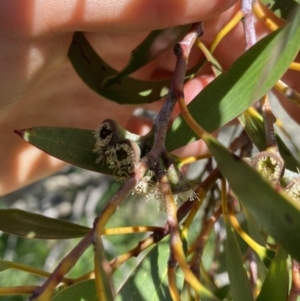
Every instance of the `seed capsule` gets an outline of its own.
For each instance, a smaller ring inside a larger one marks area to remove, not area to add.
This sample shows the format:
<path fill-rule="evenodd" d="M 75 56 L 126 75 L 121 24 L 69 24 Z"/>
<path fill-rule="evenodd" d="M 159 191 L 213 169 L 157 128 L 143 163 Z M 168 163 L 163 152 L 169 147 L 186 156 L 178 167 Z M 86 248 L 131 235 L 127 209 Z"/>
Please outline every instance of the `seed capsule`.
<path fill-rule="evenodd" d="M 113 169 L 113 174 L 116 180 L 123 181 L 133 172 L 134 168 L 139 161 L 141 152 L 139 146 L 134 142 L 127 139 L 123 139 L 118 141 L 114 144 L 112 146 L 108 147 L 104 154 L 108 168 Z"/>
<path fill-rule="evenodd" d="M 277 183 L 283 175 L 285 166 L 284 167 L 284 162 L 279 154 L 271 152 L 264 151 L 255 156 L 251 159 L 251 165 L 255 167 L 259 173 L 260 173 L 266 178 L 274 183 Z"/>

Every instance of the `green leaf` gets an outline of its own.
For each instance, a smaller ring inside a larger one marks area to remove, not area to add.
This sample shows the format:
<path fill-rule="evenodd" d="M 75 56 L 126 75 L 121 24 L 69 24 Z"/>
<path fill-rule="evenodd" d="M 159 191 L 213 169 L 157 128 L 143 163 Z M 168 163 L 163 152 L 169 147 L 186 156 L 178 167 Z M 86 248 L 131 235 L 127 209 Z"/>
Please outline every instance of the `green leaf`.
<path fill-rule="evenodd" d="M 105 160 L 99 163 L 94 163 L 99 156 L 93 152 L 95 145 L 94 131 L 89 130 L 69 128 L 51 127 L 37 127 L 30 129 L 16 132 L 27 141 L 38 148 L 51 155 L 64 161 L 85 169 L 105 174 L 112 174 L 113 170 L 108 168 Z"/>
<path fill-rule="evenodd" d="M 115 297 L 115 301 L 128 300 L 149 300 L 153 301 L 157 300 L 172 301 L 168 288 L 167 265 L 169 254 L 169 250 L 168 237 L 167 237 L 151 249 L 142 261 L 137 267 L 121 288 Z M 183 283 L 183 276 L 177 274 L 178 286 L 176 287 L 182 287 Z"/>
<path fill-rule="evenodd" d="M 167 94 L 171 79 L 160 80 L 156 81 L 145 81 L 134 79 L 130 77 L 124 77 L 117 83 L 106 87 L 102 86 L 104 79 L 117 75 L 117 71 L 112 68 L 102 60 L 89 44 L 83 33 L 78 32 L 73 35 L 73 40 L 68 53 L 70 60 L 81 79 L 94 91 L 104 97 L 112 101 L 122 104 L 139 104 L 150 103 L 160 99 Z M 195 74 L 201 67 L 204 61 L 201 61 L 187 72 L 187 79 Z"/>
<path fill-rule="evenodd" d="M 264 247 L 265 247 L 266 243 L 258 228 L 258 227 L 253 218 L 247 211 L 244 207 L 243 209 L 243 213 L 244 212 L 247 223 L 247 226 L 250 237 L 256 241 L 259 244 Z M 260 258 L 262 264 L 261 264 L 260 268 L 262 273 L 266 274 L 267 270 L 269 267 L 275 255 L 275 251 L 274 251 L 270 249 L 266 249 L 264 255 L 263 253 L 257 254 L 257 257 Z"/>
<path fill-rule="evenodd" d="M 128 63 L 122 71 L 112 77 L 105 80 L 103 84 L 105 87 L 116 83 L 121 80 L 124 76 L 128 75 L 139 69 L 151 61 L 156 58 L 169 49 L 173 47 L 176 43 L 182 39 L 189 29 L 191 25 L 184 25 L 165 29 L 152 31 L 140 45 L 132 51 L 130 59 Z"/>
<path fill-rule="evenodd" d="M 75 224 L 62 220 L 50 218 L 45 216 L 34 213 L 24 211 L 17 209 L 0 209 L 0 230 L 4 232 L 24 237 L 32 238 L 47 239 L 66 239 L 82 237 L 87 234 L 90 229 L 86 227 Z"/>
<path fill-rule="evenodd" d="M 193 117 L 206 131 L 211 132 L 219 128 L 239 115 L 248 108 L 251 104 L 259 99 L 272 88 L 285 72 L 299 51 L 300 29 L 300 10 L 298 9 L 295 17 L 292 23 L 285 27 L 266 36 L 237 59 L 227 72 L 220 75 L 200 92 L 201 93 L 187 106 Z M 180 114 L 173 123 L 167 135 L 166 146 L 168 150 L 173 150 L 194 141 L 198 139 L 183 119 Z"/>
<path fill-rule="evenodd" d="M 230 283 L 230 290 L 233 300 L 234 301 L 241 301 L 239 300 L 248 301 L 253 301 L 253 299 L 247 274 L 243 264 L 243 259 L 242 255 L 237 239 L 229 221 L 225 220 L 227 237 L 225 245 L 226 265 L 229 277 Z"/>
<path fill-rule="evenodd" d="M 59 292 L 53 297 L 52 296 L 51 301 L 98 301 L 96 289 L 94 280 L 87 280 L 75 284 Z"/>
<path fill-rule="evenodd" d="M 287 263 L 287 253 L 281 248 L 279 248 L 273 261 L 270 267 L 265 280 L 263 284 L 259 295 L 255 301 L 270 301 L 268 300 L 277 301 L 286 301 L 288 292 L 289 282 L 289 277 Z"/>
<path fill-rule="evenodd" d="M 156 301 L 165 300 L 163 301 L 172 300 L 168 287 L 167 264 L 169 257 L 169 242 L 168 244 L 169 237 L 166 237 L 159 243 L 153 247 L 134 271 L 117 294 L 114 301 L 129 300 L 146 300 Z M 211 293 L 207 289 L 203 289 L 199 295 L 202 301 L 215 301 L 219 300 Z M 179 269 L 176 273 L 177 282 L 177 286 L 179 293 L 183 285 L 184 278 L 182 273 Z"/>
<path fill-rule="evenodd" d="M 103 296 L 105 301 L 113 301 L 112 291 L 110 285 L 109 281 L 108 276 L 104 269 L 104 265 L 108 264 L 106 259 L 105 257 L 104 250 L 102 242 L 102 237 L 98 235 L 97 235 L 95 239 L 96 239 L 95 248 L 95 283 L 98 293 L 98 299 L 100 299 L 102 295 Z"/>
<path fill-rule="evenodd" d="M 266 143 L 264 129 L 263 120 L 261 115 L 257 113 L 257 115 L 251 114 L 251 111 L 245 111 L 239 118 L 245 130 L 252 141 L 259 150 L 262 151 L 266 149 Z M 276 133 L 276 138 L 278 146 L 279 151 L 285 162 L 286 168 L 293 171 L 297 172 L 297 166 L 300 166 L 300 163 L 294 156 L 278 135 Z"/>
<path fill-rule="evenodd" d="M 291 15 L 295 9 L 295 5 L 300 4 L 300 0 L 259 0 L 266 5 L 268 5 L 268 8 L 273 12 L 279 17 L 284 19 L 288 19 Z"/>
<path fill-rule="evenodd" d="M 124 78 L 116 84 L 106 87 L 101 87 L 104 80 L 108 77 L 114 76 L 117 72 L 102 60 L 92 48 L 82 33 L 78 32 L 74 34 L 73 41 L 68 54 L 73 66 L 83 81 L 92 89 L 97 93 L 107 98 L 108 99 L 121 104 L 139 104 L 152 102 L 157 100 L 166 95 L 170 83 L 170 79 L 158 81 L 144 81 L 135 79 L 128 77 Z"/>
<path fill-rule="evenodd" d="M 300 223 L 300 205 L 287 196 L 281 188 L 272 186 L 270 182 L 265 179 L 255 170 L 241 159 L 233 154 L 220 144 L 216 139 L 209 135 L 205 135 L 203 138 L 216 161 L 222 175 L 226 178 L 235 194 L 253 217 L 258 225 L 264 231 L 270 235 L 295 258 L 299 261 L 300 257 L 299 251 L 300 247 L 300 239 L 299 235 Z"/>

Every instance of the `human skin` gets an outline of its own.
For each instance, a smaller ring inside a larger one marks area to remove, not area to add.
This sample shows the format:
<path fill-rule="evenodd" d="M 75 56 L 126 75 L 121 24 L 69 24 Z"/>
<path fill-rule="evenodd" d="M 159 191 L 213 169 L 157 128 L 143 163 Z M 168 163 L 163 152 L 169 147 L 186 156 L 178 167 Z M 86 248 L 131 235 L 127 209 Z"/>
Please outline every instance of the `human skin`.
<path fill-rule="evenodd" d="M 0 150 L 0 196 L 47 176 L 63 167 L 65 163 L 46 154 L 25 142 L 16 135 L 13 131 L 38 126 L 57 126 L 95 129 L 105 118 L 111 118 L 136 133 L 147 130 L 149 122 L 132 117 L 135 106 L 122 106 L 100 97 L 88 88 L 79 78 L 70 64 L 67 54 L 74 32 L 83 31 L 102 58 L 119 71 L 125 66 L 131 52 L 146 36 L 152 30 L 201 21 L 204 21 L 204 42 L 210 44 L 214 36 L 230 19 L 238 9 L 237 0 L 196 0 L 176 1 L 176 6 L 172 0 L 149 0 L 137 1 L 133 0 L 103 1 L 96 0 L 80 1 L 70 0 L 36 1 L 11 0 L 0 3 L 0 135 L 1 139 Z M 243 53 L 245 47 L 242 27 L 240 23 L 219 45 L 214 54 L 226 70 L 233 61 Z M 175 59 L 170 53 L 166 53 L 134 74 L 139 79 L 157 79 L 170 75 L 174 69 Z M 206 67 L 198 76 L 186 85 L 185 90 L 186 101 L 189 102 L 213 77 L 210 69 Z M 191 152 L 197 153 L 205 151 L 204 145 L 200 142 L 179 151 L 185 155 Z M 200 52 L 194 51 L 190 61 L 190 66 L 201 57 Z M 257 31 L 259 36 L 267 32 L 262 24 L 258 24 Z M 158 110 L 162 101 L 143 107 Z"/>

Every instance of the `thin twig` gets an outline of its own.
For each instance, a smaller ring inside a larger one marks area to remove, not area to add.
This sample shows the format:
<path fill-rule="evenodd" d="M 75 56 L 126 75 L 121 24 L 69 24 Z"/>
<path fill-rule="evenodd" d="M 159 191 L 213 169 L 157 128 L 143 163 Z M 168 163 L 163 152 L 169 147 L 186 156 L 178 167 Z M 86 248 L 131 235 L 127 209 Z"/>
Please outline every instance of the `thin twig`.
<path fill-rule="evenodd" d="M 300 63 L 296 62 L 292 62 L 290 66 L 289 65 L 289 69 L 297 71 L 300 71 Z"/>
<path fill-rule="evenodd" d="M 229 148 L 232 152 L 236 152 L 237 150 L 241 149 L 247 145 L 248 145 L 249 141 L 251 141 L 249 137 L 245 131 L 242 131 L 240 135 L 233 140 L 230 144 Z M 252 141 L 251 144 L 252 146 Z"/>
<path fill-rule="evenodd" d="M 183 97 L 183 87 L 187 64 L 190 51 L 194 43 L 198 36 L 202 35 L 202 27 L 201 22 L 197 24 L 193 25 L 190 31 L 184 38 L 182 42 L 176 44 L 174 48 L 174 52 L 177 58 L 174 74 L 170 86 L 169 91 L 161 110 L 157 116 L 154 121 L 153 127 L 154 135 L 154 142 L 153 147 L 149 154 L 148 153 L 148 158 L 155 158 L 159 157 L 161 153 L 165 150 L 165 139 L 168 128 L 168 126 L 173 110 L 178 98 Z"/>
<path fill-rule="evenodd" d="M 112 269 L 112 273 L 120 266 L 129 259 L 133 257 L 137 257 L 142 251 L 148 248 L 159 241 L 169 233 L 164 233 L 162 232 L 160 236 L 156 233 L 151 235 L 145 239 L 139 242 L 138 245 L 125 253 L 110 261 L 111 269 Z"/>
<path fill-rule="evenodd" d="M 281 93 L 289 100 L 291 101 L 299 107 L 300 107 L 300 93 L 295 90 L 291 88 L 281 80 L 280 80 L 275 84 L 274 88 Z"/>
<path fill-rule="evenodd" d="M 179 168 L 180 168 L 185 165 L 193 163 L 197 161 L 209 158 L 211 158 L 211 153 L 209 152 L 207 152 L 197 156 L 182 157 L 177 159 L 178 164 Z"/>
<path fill-rule="evenodd" d="M 21 271 L 32 274 L 38 276 L 46 278 L 50 277 L 51 273 L 45 271 L 40 269 L 34 268 L 33 267 L 18 263 L 14 262 L 11 262 L 7 261 L 11 269 L 15 269 L 19 271 Z M 66 284 L 69 285 L 74 283 L 74 279 L 73 279 L 65 277 L 61 279 L 61 282 Z"/>
<path fill-rule="evenodd" d="M 15 287 L 0 287 L 0 296 L 18 295 L 28 295 L 33 293 L 39 287 L 35 286 L 19 286 Z"/>
<path fill-rule="evenodd" d="M 244 14 L 240 9 L 231 20 L 223 27 L 221 31 L 220 30 L 214 39 L 210 47 L 210 52 L 213 53 L 217 46 L 224 37 L 239 23 L 244 16 Z"/>
<path fill-rule="evenodd" d="M 244 29 L 245 39 L 245 51 L 249 49 L 251 47 L 256 43 L 256 36 L 254 24 L 254 18 L 252 12 L 252 8 L 253 0 L 242 0 L 241 3 L 241 9 L 244 15 L 244 17 L 242 20 L 243 25 Z"/>
<path fill-rule="evenodd" d="M 264 126 L 266 143 L 266 150 L 269 151 L 274 152 L 278 152 L 278 147 L 275 134 L 274 128 L 274 124 L 276 121 L 271 109 L 268 97 L 268 94 L 265 94 L 263 98 L 262 98 L 260 102 L 261 106 L 262 114 L 264 122 Z"/>
<path fill-rule="evenodd" d="M 253 11 L 256 17 L 265 24 L 265 25 L 269 30 L 274 31 L 276 30 L 283 25 L 283 21 L 282 20 L 280 24 L 279 22 L 279 19 L 276 19 L 270 15 L 267 15 L 265 11 L 267 9 L 264 5 L 259 2 L 261 1 L 255 0 L 253 6 Z"/>
<path fill-rule="evenodd" d="M 222 212 L 221 206 L 220 205 L 217 209 L 209 219 L 205 220 L 204 224 L 198 236 L 195 240 L 195 244 L 191 247 L 191 252 L 193 252 L 193 256 L 190 262 L 190 267 L 193 272 L 198 279 L 200 278 L 200 271 L 199 269 L 201 261 L 203 250 L 208 239 L 212 229 L 215 223 L 219 218 Z"/>
<path fill-rule="evenodd" d="M 91 244 L 93 240 L 94 233 L 94 229 L 91 229 L 88 233 L 78 244 L 60 263 L 51 275 L 43 285 L 39 287 L 29 299 L 30 300 L 45 301 L 49 300 L 53 292 L 56 287 L 61 281 L 65 274 L 69 272 L 73 268 L 74 264 Z"/>
<path fill-rule="evenodd" d="M 124 234 L 141 233 L 148 232 L 161 231 L 162 229 L 162 227 L 154 226 L 132 226 L 128 227 L 123 227 L 111 228 L 107 228 L 103 230 L 102 235 L 117 235 Z"/>
<path fill-rule="evenodd" d="M 174 255 L 172 248 L 170 248 L 170 253 L 168 263 L 168 281 L 170 294 L 173 301 L 179 301 L 181 300 L 178 289 L 177 290 L 176 277 L 176 272 L 177 262 Z"/>

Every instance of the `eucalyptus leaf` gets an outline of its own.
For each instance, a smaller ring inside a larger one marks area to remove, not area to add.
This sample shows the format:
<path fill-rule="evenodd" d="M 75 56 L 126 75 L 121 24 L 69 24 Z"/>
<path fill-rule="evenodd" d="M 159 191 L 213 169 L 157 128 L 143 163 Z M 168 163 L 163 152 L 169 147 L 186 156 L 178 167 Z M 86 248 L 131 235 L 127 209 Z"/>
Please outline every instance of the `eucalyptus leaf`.
<path fill-rule="evenodd" d="M 105 257 L 104 250 L 102 242 L 102 237 L 98 234 L 95 239 L 96 240 L 95 247 L 95 255 L 94 259 L 95 265 L 95 283 L 98 293 L 98 299 L 102 299 L 103 296 L 103 300 L 108 301 L 113 301 L 112 291 L 110 285 L 107 273 L 105 272 L 104 267 L 107 263 L 107 261 Z"/>
<path fill-rule="evenodd" d="M 211 132 L 217 129 L 238 116 L 252 104 L 266 94 L 283 75 L 299 51 L 300 29 L 300 10 L 298 9 L 292 23 L 270 34 L 258 42 L 233 63 L 229 70 L 220 75 L 202 90 L 188 106 L 189 111 L 193 117 L 206 131 Z M 175 120 L 168 132 L 166 140 L 166 146 L 168 150 L 173 150 L 194 141 L 198 139 L 194 133 L 186 123 L 180 114 Z"/>
<path fill-rule="evenodd" d="M 51 298 L 51 301 L 98 301 L 98 299 L 94 280 L 84 280 L 86 281 L 79 282 L 62 290 L 56 294 L 56 295 Z"/>
<path fill-rule="evenodd" d="M 168 288 L 167 265 L 169 254 L 168 236 L 151 249 L 147 255 L 137 267 L 121 288 L 115 297 L 115 301 L 130 300 L 158 301 L 163 300 L 168 301 L 172 301 Z M 183 284 L 183 278 L 182 274 L 177 275 L 178 285 L 179 289 Z"/>
<path fill-rule="evenodd" d="M 115 301 L 128 300 L 141 300 L 145 301 L 149 300 L 153 301 L 168 300 L 172 300 L 168 287 L 167 266 L 169 255 L 169 251 L 170 247 L 168 241 L 169 237 L 166 237 L 149 251 L 149 252 L 120 289 L 115 298 Z M 205 288 L 198 294 L 203 301 L 219 301 L 216 297 Z M 183 285 L 184 277 L 180 269 L 176 273 L 177 286 L 179 293 Z"/>
<path fill-rule="evenodd" d="M 42 215 L 21 210 L 17 209 L 0 209 L 0 230 L 4 232 L 20 236 L 29 238 L 50 239 L 66 239 L 82 237 L 87 234 L 90 229 L 86 227 L 75 224 L 62 220 L 46 217 Z"/>
<path fill-rule="evenodd" d="M 116 83 L 121 80 L 124 76 L 128 75 L 139 69 L 151 61 L 156 58 L 169 49 L 173 47 L 176 43 L 182 39 L 189 29 L 191 25 L 182 25 L 178 26 L 159 30 L 152 31 L 140 45 L 132 51 L 130 59 L 128 63 L 123 70 L 114 76 L 105 80 L 102 86 L 108 86 Z"/>
<path fill-rule="evenodd" d="M 244 207 L 243 209 L 243 213 L 244 212 L 247 223 L 247 226 L 250 237 L 256 241 L 259 244 L 264 247 L 266 246 L 266 242 L 259 230 L 258 227 L 253 218 L 247 211 Z M 260 258 L 260 268 L 261 272 L 265 275 L 275 255 L 275 251 L 268 249 L 267 248 L 265 254 L 261 254 L 257 255 L 257 258 Z"/>
<path fill-rule="evenodd" d="M 107 87 L 103 86 L 105 79 L 116 75 L 119 73 L 103 61 L 93 49 L 85 37 L 82 32 L 76 32 L 73 37 L 73 41 L 70 47 L 68 54 L 71 62 L 76 71 L 83 81 L 93 90 L 100 95 L 112 101 L 122 104 L 141 104 L 150 103 L 159 100 L 167 94 L 171 80 L 171 78 L 162 80 L 146 81 L 139 80 L 129 77 L 124 77 L 116 83 Z M 204 59 L 188 71 L 186 79 L 187 80 L 197 72 L 203 66 Z"/>
<path fill-rule="evenodd" d="M 233 154 L 218 142 L 216 139 L 209 135 L 202 136 L 210 151 L 217 162 L 218 167 L 223 175 L 227 180 L 234 193 L 238 197 L 242 204 L 254 218 L 259 227 L 265 232 L 271 235 L 276 241 L 279 244 L 295 258 L 299 261 L 300 257 L 299 251 L 300 247 L 300 239 L 299 235 L 300 223 L 300 205 L 285 194 L 283 190 L 278 187 L 274 187 L 270 182 L 265 179 L 254 169 L 240 158 Z"/>
<path fill-rule="evenodd" d="M 243 264 L 243 259 L 241 251 L 235 234 L 232 228 L 229 220 L 225 219 L 226 229 L 227 238 L 225 244 L 226 263 L 227 271 L 229 276 L 230 284 L 230 290 L 233 300 L 234 301 L 241 301 L 239 300 L 248 301 L 253 301 L 253 299 L 247 274 Z"/>
<path fill-rule="evenodd" d="M 100 58 L 90 45 L 82 33 L 76 32 L 73 37 L 73 41 L 70 47 L 68 55 L 76 71 L 83 81 L 94 91 L 104 97 L 112 101 L 122 104 L 136 104 L 149 103 L 157 100 L 166 95 L 170 83 L 170 79 L 155 81 L 144 81 L 126 77 L 116 84 L 106 87 L 102 87 L 103 81 L 108 77 L 115 76 L 118 72 L 112 68 Z"/>
<path fill-rule="evenodd" d="M 286 251 L 281 248 L 279 248 L 273 261 L 270 267 L 265 280 L 263 283 L 260 293 L 255 301 L 270 301 L 268 300 L 277 301 L 286 301 L 288 292 L 289 284 L 289 276 L 287 264 L 287 255 Z"/>
<path fill-rule="evenodd" d="M 69 128 L 53 127 L 37 127 L 22 131 L 18 131 L 18 134 L 24 138 L 28 142 L 47 153 L 59 159 L 85 169 L 105 174 L 112 174 L 113 172 L 107 165 L 105 160 L 103 160 L 99 163 L 95 163 L 98 157 L 93 151 L 96 142 L 93 131 L 89 130 Z"/>

